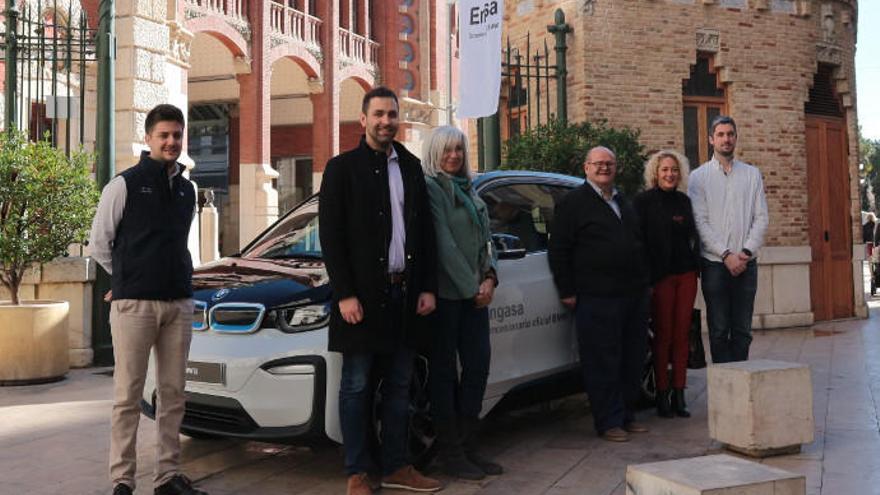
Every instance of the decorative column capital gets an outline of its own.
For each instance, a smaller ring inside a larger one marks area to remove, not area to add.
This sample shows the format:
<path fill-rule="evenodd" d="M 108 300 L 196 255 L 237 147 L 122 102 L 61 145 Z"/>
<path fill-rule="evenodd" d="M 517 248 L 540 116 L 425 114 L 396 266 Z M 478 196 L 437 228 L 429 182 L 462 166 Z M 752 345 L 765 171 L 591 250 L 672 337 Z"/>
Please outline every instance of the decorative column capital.
<path fill-rule="evenodd" d="M 170 20 L 166 22 L 169 35 L 168 60 L 175 64 L 188 69 L 190 68 L 190 59 L 192 44 L 194 38 L 194 34 L 184 27 L 183 23 L 174 20 Z"/>
<path fill-rule="evenodd" d="M 307 82 L 310 94 L 318 94 L 324 92 L 324 82 L 322 78 L 318 77 L 309 77 Z"/>

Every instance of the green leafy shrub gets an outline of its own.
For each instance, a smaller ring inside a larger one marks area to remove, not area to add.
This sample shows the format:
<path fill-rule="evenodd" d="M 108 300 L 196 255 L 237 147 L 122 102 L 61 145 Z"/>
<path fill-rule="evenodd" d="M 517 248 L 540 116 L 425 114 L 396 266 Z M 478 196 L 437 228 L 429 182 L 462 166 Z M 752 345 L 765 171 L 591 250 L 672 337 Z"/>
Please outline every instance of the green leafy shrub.
<path fill-rule="evenodd" d="M 566 174 L 580 177 L 584 177 L 583 164 L 587 151 L 596 146 L 604 146 L 613 150 L 617 157 L 618 166 L 616 184 L 629 197 L 642 189 L 644 164 L 647 158 L 644 152 L 644 147 L 638 142 L 640 131 L 627 128 L 611 128 L 606 121 L 573 123 L 567 124 L 554 120 L 549 123 L 534 128 L 509 140 L 506 145 L 506 161 L 502 164 L 501 169 L 525 169 Z"/>
<path fill-rule="evenodd" d="M 68 245 L 86 240 L 98 197 L 96 185 L 89 175 L 95 156 L 81 152 L 73 152 L 70 157 L 44 140 L 31 143 L 21 131 L 0 132 L 0 264 L 0 282 L 10 291 L 13 304 L 19 304 L 19 290 L 26 270 L 35 263 L 45 263 L 67 253 Z"/>

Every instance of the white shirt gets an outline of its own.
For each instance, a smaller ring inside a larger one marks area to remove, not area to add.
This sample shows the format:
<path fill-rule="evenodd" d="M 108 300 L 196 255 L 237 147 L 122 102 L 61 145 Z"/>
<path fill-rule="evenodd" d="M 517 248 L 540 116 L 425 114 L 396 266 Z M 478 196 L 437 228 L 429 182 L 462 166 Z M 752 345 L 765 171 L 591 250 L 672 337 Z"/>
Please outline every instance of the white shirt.
<path fill-rule="evenodd" d="M 112 250 L 117 228 L 122 218 L 127 198 L 127 189 L 124 177 L 118 174 L 104 188 L 101 195 L 90 233 L 89 245 L 91 256 L 106 270 L 108 274 L 112 274 Z M 169 178 L 169 188 L 173 187 L 173 179 L 180 174 L 180 167 L 175 167 L 173 173 Z M 197 213 L 198 201 L 196 200 L 194 206 L 193 217 Z"/>
<path fill-rule="evenodd" d="M 586 178 L 586 181 L 596 192 L 609 206 L 614 212 L 618 218 L 621 218 L 621 213 L 619 205 L 616 200 L 618 193 L 616 187 L 612 187 L 611 195 L 610 199 L 606 199 L 604 194 L 602 190 L 590 180 Z"/>
<path fill-rule="evenodd" d="M 392 225 L 392 237 L 389 245 L 388 262 L 388 273 L 404 272 L 405 268 L 405 245 L 406 235 L 403 211 L 404 207 L 404 190 L 398 155 L 392 144 L 391 151 L 387 159 Z"/>
<path fill-rule="evenodd" d="M 689 174 L 688 195 L 691 199 L 697 229 L 699 233 L 702 247 L 702 256 L 709 261 L 721 261 L 721 255 L 727 250 L 733 253 L 738 253 L 744 248 L 752 252 L 755 257 L 763 244 L 769 221 L 769 217 L 761 173 L 756 167 L 735 159 L 729 173 L 725 173 L 719 161 L 714 158 Z"/>

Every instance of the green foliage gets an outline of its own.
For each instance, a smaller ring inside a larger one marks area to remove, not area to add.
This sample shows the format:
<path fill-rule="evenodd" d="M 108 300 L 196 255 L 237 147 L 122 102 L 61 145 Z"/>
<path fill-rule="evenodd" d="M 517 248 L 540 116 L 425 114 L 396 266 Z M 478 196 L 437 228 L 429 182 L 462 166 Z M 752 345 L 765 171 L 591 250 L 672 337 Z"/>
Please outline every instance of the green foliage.
<path fill-rule="evenodd" d="M 65 254 L 70 243 L 85 241 L 98 197 L 96 185 L 89 175 L 94 158 L 92 154 L 74 151 L 68 159 L 63 150 L 55 148 L 47 141 L 30 142 L 22 132 L 0 132 L 0 281 L 12 293 L 12 303 L 17 305 L 20 285 L 25 272 L 33 263 L 44 263 Z"/>
<path fill-rule="evenodd" d="M 862 210 L 867 211 L 872 210 L 871 205 L 871 199 L 873 199 L 873 206 L 876 208 L 880 199 L 880 166 L 880 140 L 873 140 L 862 137 L 860 128 L 859 145 L 859 162 L 863 167 L 860 173 L 862 181 L 861 188 Z M 868 194 L 869 190 L 868 185 L 873 193 L 874 197 L 869 199 Z"/>
<path fill-rule="evenodd" d="M 606 121 L 573 123 L 567 124 L 554 120 L 547 124 L 539 126 L 509 140 L 506 146 L 506 160 L 500 168 L 507 169 L 525 169 L 559 173 L 584 177 L 583 164 L 587 151 L 596 146 L 604 146 L 613 150 L 617 157 L 618 166 L 616 184 L 626 195 L 631 196 L 643 188 L 643 172 L 646 159 L 644 148 L 639 142 L 640 131 L 627 128 L 618 129 L 610 127 Z"/>

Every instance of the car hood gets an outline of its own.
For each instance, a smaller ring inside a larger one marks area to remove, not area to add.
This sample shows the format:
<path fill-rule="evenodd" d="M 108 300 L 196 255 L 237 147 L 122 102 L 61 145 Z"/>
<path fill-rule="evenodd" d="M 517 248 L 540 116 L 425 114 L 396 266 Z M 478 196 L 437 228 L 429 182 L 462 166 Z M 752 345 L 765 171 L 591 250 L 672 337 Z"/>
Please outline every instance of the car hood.
<path fill-rule="evenodd" d="M 219 303 L 260 303 L 269 308 L 290 303 L 310 301 L 324 301 L 330 298 L 330 285 L 322 260 L 276 260 L 253 258 L 229 257 L 204 265 L 194 270 L 193 279 L 194 298 L 206 302 L 209 307 Z"/>

